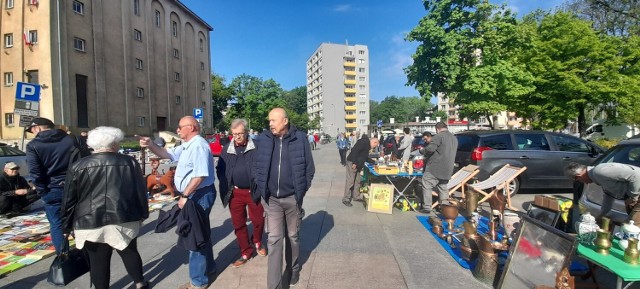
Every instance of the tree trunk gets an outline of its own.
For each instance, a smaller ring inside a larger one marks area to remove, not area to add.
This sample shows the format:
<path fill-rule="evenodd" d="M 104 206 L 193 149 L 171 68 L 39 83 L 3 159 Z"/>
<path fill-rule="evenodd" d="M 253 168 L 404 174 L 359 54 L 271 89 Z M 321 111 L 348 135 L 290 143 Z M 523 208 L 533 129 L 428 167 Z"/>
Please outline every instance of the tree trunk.
<path fill-rule="evenodd" d="M 578 118 L 578 130 L 581 137 L 584 137 L 585 135 L 586 121 L 585 118 L 585 110 L 584 106 L 578 106 L 578 113 L 579 111 Z"/>
<path fill-rule="evenodd" d="M 489 123 L 489 127 L 490 125 L 491 129 L 496 129 L 493 126 L 492 116 L 488 114 L 486 115 L 485 116 L 485 117 L 488 121 Z"/>

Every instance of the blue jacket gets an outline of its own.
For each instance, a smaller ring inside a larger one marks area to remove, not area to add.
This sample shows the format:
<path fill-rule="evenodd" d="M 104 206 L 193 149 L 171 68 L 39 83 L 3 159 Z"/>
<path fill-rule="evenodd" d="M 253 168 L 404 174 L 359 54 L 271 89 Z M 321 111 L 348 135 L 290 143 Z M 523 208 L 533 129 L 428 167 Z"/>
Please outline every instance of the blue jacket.
<path fill-rule="evenodd" d="M 297 130 L 295 126 L 290 125 L 289 130 L 282 140 L 287 143 L 282 145 L 288 149 L 290 167 L 285 170 L 290 172 L 290 176 L 293 180 L 294 191 L 297 203 L 301 205 L 304 197 L 311 185 L 315 172 L 315 167 L 311 153 L 311 149 L 306 137 L 305 133 Z M 272 158 L 274 155 L 275 142 L 278 138 L 269 131 L 266 131 L 258 137 L 256 161 L 255 167 L 256 171 L 255 180 L 258 192 L 267 203 L 271 194 L 267 188 L 269 179 L 271 175 L 270 169 Z"/>
<path fill-rule="evenodd" d="M 39 132 L 37 136 L 26 145 L 26 159 L 29 170 L 29 179 L 33 182 L 36 187 L 38 194 L 43 195 L 49 192 L 50 189 L 55 188 L 60 189 L 64 188 L 64 183 L 69 163 L 72 148 L 74 147 L 74 138 L 62 130 L 52 129 Z"/>

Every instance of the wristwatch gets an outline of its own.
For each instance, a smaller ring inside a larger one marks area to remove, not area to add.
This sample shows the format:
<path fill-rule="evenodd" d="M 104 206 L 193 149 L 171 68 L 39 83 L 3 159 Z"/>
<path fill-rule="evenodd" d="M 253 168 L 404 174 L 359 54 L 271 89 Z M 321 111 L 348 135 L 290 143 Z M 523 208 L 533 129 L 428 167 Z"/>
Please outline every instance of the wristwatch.
<path fill-rule="evenodd" d="M 188 196 L 184 195 L 179 196 L 182 198 L 188 198 Z"/>

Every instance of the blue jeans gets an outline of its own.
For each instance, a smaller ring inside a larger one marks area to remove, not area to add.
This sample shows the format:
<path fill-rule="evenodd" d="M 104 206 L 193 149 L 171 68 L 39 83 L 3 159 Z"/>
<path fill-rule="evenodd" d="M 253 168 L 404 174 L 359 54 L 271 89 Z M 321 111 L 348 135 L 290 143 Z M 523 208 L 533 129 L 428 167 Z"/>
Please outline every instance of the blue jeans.
<path fill-rule="evenodd" d="M 63 193 L 63 189 L 61 188 L 59 189 L 52 189 L 41 197 L 45 204 L 44 208 L 48 220 L 50 225 L 50 231 L 52 242 L 55 248 L 57 253 L 59 254 L 63 245 L 64 238 L 62 229 L 61 208 L 62 199 Z"/>
<path fill-rule="evenodd" d="M 189 274 L 192 284 L 199 287 L 209 285 L 208 274 L 215 272 L 216 266 L 213 256 L 212 244 L 210 240 L 202 249 L 194 251 L 189 251 Z M 209 215 L 216 198 L 216 192 L 215 187 L 213 185 L 196 190 L 190 197 L 190 200 L 197 202 L 205 212 L 207 216 Z"/>

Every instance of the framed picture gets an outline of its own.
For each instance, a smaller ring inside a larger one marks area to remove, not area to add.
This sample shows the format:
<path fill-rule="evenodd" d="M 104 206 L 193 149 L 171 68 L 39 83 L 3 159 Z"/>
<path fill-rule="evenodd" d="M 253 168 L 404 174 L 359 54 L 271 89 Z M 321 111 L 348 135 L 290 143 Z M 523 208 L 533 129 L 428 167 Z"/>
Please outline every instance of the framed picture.
<path fill-rule="evenodd" d="M 549 210 L 551 209 L 541 207 L 534 204 L 531 204 L 527 213 L 528 216 L 550 226 L 555 227 L 557 223 L 561 213 L 559 211 Z"/>
<path fill-rule="evenodd" d="M 369 196 L 367 207 L 369 212 L 392 214 L 393 203 L 394 193 L 394 187 L 389 184 L 371 184 L 369 190 Z"/>
<path fill-rule="evenodd" d="M 535 286 L 548 286 L 551 288 L 556 288 L 556 278 L 559 272 L 570 266 L 571 258 L 577 244 L 576 239 L 568 234 L 529 216 L 523 216 L 518 226 L 516 239 L 511 245 L 509 251 L 509 255 L 505 265 L 497 288 L 520 289 L 538 288 Z"/>

